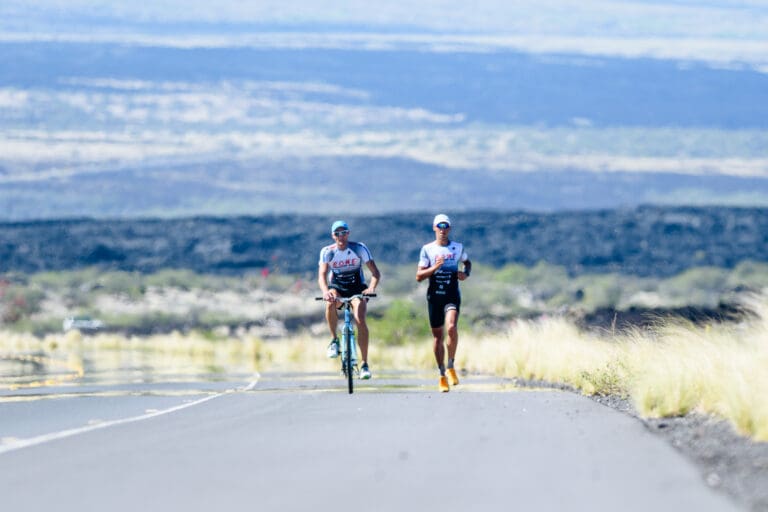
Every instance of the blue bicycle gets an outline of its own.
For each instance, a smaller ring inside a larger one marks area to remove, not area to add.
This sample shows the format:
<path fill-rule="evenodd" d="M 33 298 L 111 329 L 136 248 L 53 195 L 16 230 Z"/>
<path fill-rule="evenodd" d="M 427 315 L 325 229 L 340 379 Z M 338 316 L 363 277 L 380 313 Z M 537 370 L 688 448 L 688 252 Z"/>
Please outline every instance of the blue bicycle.
<path fill-rule="evenodd" d="M 341 307 L 344 311 L 344 325 L 343 323 L 340 342 L 341 354 L 341 370 L 347 381 L 349 394 L 353 394 L 354 380 L 354 376 L 360 374 L 356 364 L 356 345 L 355 332 L 352 317 L 352 301 L 356 299 L 364 300 L 371 297 L 375 297 L 377 294 L 358 294 L 344 298 L 340 297 L 336 300 L 341 303 Z M 324 297 L 316 297 L 316 300 L 324 300 Z"/>

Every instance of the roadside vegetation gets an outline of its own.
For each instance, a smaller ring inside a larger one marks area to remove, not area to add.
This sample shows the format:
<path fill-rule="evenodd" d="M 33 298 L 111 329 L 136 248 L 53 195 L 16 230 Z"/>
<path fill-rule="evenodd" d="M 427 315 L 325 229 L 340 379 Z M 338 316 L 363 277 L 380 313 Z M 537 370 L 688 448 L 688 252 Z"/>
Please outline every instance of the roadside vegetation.
<path fill-rule="evenodd" d="M 768 364 L 768 301 L 764 296 L 753 300 L 759 315 L 739 324 L 709 324 L 701 326 L 670 319 L 662 321 L 652 329 L 637 330 L 621 334 L 601 333 L 586 333 L 564 319 L 522 321 L 506 333 L 477 340 L 466 353 L 464 364 L 470 371 L 489 372 L 506 377 L 567 384 L 587 395 L 616 395 L 629 399 L 641 416 L 654 418 L 680 416 L 695 412 L 727 419 L 739 433 L 760 441 L 768 441 L 768 403 L 764 399 L 768 390 L 768 379 L 765 370 Z"/>
<path fill-rule="evenodd" d="M 63 319 L 74 315 L 100 318 L 110 333 L 149 334 L 177 331 L 249 330 L 265 337 L 272 336 L 259 328 L 281 324 L 285 327 L 275 331 L 278 336 L 307 327 L 318 320 L 320 310 L 313 299 L 317 292 L 314 274 L 255 273 L 239 276 L 200 274 L 185 270 L 166 270 L 151 274 L 91 269 L 30 274 L 6 274 L 0 277 L 0 329 L 18 332 L 31 332 L 40 336 L 62 330 Z M 652 310 L 659 312 L 687 306 L 712 310 L 726 304 L 733 304 L 737 296 L 746 291 L 758 291 L 768 287 L 768 263 L 743 262 L 734 268 L 697 267 L 668 278 L 627 276 L 616 273 L 569 275 L 563 267 L 540 263 L 529 267 L 513 264 L 498 268 L 475 264 L 472 278 L 462 288 L 465 305 L 462 316 L 463 327 L 477 332 L 504 331 L 513 320 L 550 315 L 565 315 L 576 319 L 603 309 L 619 311 Z M 381 265 L 384 279 L 370 310 L 372 324 L 384 342 L 395 345 L 425 333 L 424 283 L 417 284 L 414 279 L 415 267 Z"/>
<path fill-rule="evenodd" d="M 680 416 L 695 412 L 727 419 L 740 434 L 768 442 L 768 375 L 768 294 L 768 265 L 745 262 L 732 270 L 699 267 L 668 279 L 644 279 L 615 275 L 569 276 L 562 269 L 542 264 L 529 268 L 512 265 L 499 269 L 476 267 L 472 279 L 464 284 L 464 307 L 459 365 L 469 373 L 487 373 L 516 380 L 565 384 L 587 395 L 611 395 L 629 399 L 642 417 Z M 153 367 L 152 378 L 185 374 L 245 373 L 275 369 L 329 371 L 335 366 L 322 356 L 325 338 L 320 306 L 314 301 L 315 283 L 311 276 L 258 275 L 235 278 L 199 275 L 183 271 L 168 271 L 152 275 L 87 271 L 4 277 L 1 288 L 0 360 L 21 362 L 34 357 L 50 378 L 76 381 L 96 365 L 100 371 L 127 371 L 140 361 L 143 368 Z M 423 301 L 424 289 L 413 282 L 413 268 L 384 268 L 386 279 L 371 307 L 370 327 L 380 348 L 372 352 L 372 364 L 380 370 L 410 368 L 425 372 L 434 369 Z M 585 328 L 578 319 L 599 308 L 667 307 L 689 306 L 714 307 L 726 300 L 743 313 L 736 319 L 691 322 L 678 317 L 659 315 L 651 324 L 620 329 L 609 326 Z M 119 328 L 91 333 L 61 332 L 62 315 L 94 315 Z M 140 335 L 128 332 L 135 322 L 162 324 L 162 317 L 186 321 L 185 328 Z M 1 376 L 0 385 L 21 387 L 41 383 L 27 370 Z M 312 319 L 287 328 L 290 318 Z M 188 321 L 193 312 L 198 323 Z"/>

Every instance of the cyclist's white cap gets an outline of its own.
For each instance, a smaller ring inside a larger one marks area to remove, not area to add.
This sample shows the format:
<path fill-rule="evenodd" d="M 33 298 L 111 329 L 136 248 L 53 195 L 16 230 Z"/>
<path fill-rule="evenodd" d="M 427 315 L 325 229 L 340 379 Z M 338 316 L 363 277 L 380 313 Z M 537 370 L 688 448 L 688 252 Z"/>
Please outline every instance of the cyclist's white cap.
<path fill-rule="evenodd" d="M 346 230 L 349 230 L 349 226 L 348 226 L 347 222 L 346 222 L 342 220 L 338 220 L 333 223 L 331 230 L 331 233 L 334 233 L 338 228 L 342 228 Z"/>
<path fill-rule="evenodd" d="M 433 226 L 437 226 L 438 223 L 444 222 L 451 226 L 451 222 L 448 216 L 444 214 L 439 214 L 434 217 L 433 224 Z"/>

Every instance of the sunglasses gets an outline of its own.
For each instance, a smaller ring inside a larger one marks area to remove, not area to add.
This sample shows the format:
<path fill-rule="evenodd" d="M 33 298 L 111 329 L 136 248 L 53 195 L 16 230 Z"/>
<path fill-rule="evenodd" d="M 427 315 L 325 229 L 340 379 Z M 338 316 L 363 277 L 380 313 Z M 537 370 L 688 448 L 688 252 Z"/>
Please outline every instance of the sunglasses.
<path fill-rule="evenodd" d="M 436 227 L 440 229 L 449 229 L 450 227 L 451 226 L 447 223 L 445 222 L 441 222 L 437 224 Z"/>
<path fill-rule="evenodd" d="M 349 234 L 349 231 L 347 230 L 339 230 L 341 231 L 336 231 L 332 234 L 337 237 L 344 236 Z"/>

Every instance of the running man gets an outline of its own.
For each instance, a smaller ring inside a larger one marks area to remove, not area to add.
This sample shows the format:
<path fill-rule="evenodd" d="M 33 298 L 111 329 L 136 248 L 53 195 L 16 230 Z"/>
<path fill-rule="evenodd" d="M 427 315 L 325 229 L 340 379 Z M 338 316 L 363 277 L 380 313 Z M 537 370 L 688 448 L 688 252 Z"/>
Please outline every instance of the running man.
<path fill-rule="evenodd" d="M 449 239 L 451 221 L 447 215 L 437 214 L 433 221 L 434 241 L 425 245 L 421 249 L 416 277 L 419 282 L 428 278 L 427 300 L 429 320 L 434 340 L 434 353 L 440 373 L 439 388 L 441 392 L 449 392 L 449 383 L 454 386 L 459 384 L 454 364 L 458 341 L 458 331 L 457 326 L 460 310 L 461 298 L 458 281 L 462 281 L 469 277 L 471 270 L 471 263 L 462 244 Z M 445 350 L 444 337 L 447 330 L 447 340 L 448 364 L 446 369 L 445 362 Z M 459 262 L 463 263 L 463 270 L 459 270 Z"/>
<path fill-rule="evenodd" d="M 331 226 L 331 235 L 335 242 L 322 248 L 319 259 L 318 283 L 326 303 L 325 316 L 332 338 L 327 351 L 328 358 L 335 358 L 339 356 L 339 341 L 337 336 L 338 310 L 339 304 L 335 301 L 339 297 L 349 297 L 359 294 L 374 294 L 381 276 L 369 250 L 364 243 L 349 241 L 349 226 L 344 220 L 338 220 Z M 368 363 L 368 355 L 369 333 L 366 321 L 367 300 L 356 299 L 351 302 L 358 333 L 357 339 L 362 359 L 360 379 L 371 379 L 371 373 Z M 367 266 L 371 275 L 370 284 L 366 285 L 363 265 Z"/>

